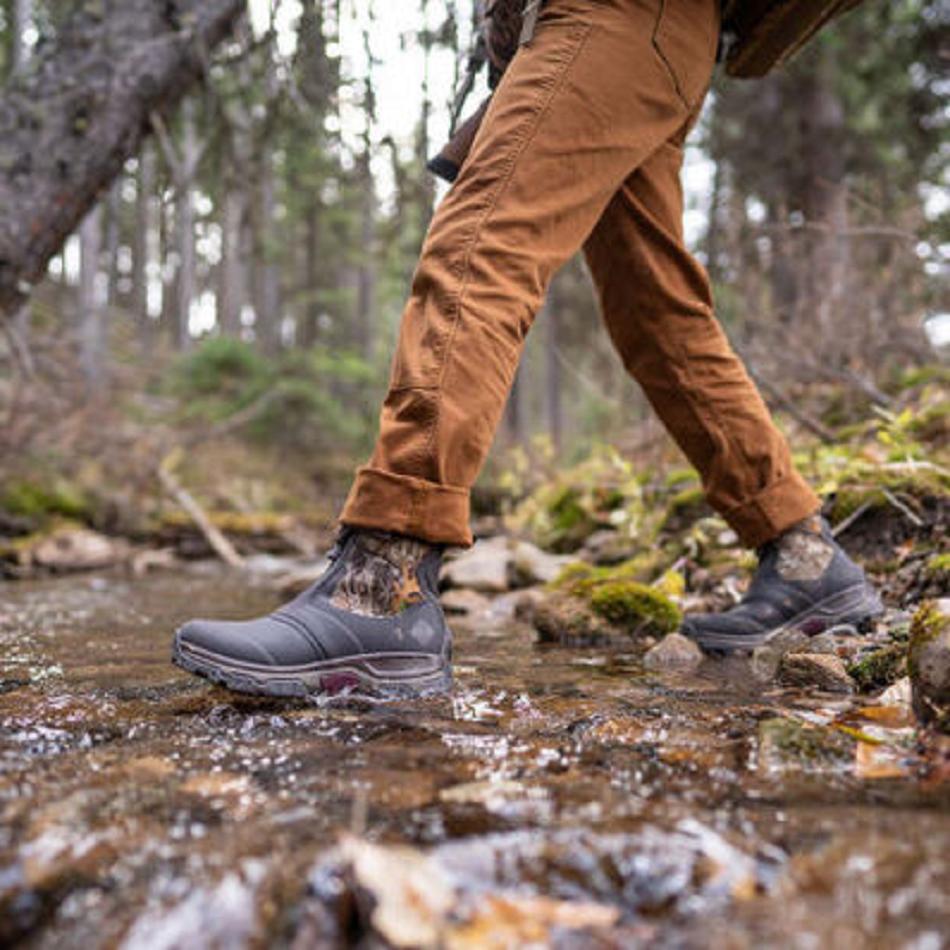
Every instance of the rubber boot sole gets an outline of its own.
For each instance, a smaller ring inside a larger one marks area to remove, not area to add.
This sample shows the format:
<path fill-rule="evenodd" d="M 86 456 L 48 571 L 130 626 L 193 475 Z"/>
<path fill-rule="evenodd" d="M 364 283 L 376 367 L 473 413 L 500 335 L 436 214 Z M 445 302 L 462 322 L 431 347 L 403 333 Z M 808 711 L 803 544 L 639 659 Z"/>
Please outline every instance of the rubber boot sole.
<path fill-rule="evenodd" d="M 883 605 L 878 594 L 869 584 L 861 583 L 837 593 L 814 604 L 776 627 L 742 635 L 717 631 L 713 629 L 690 629 L 688 617 L 683 626 L 684 633 L 706 650 L 712 652 L 727 653 L 739 651 L 750 651 L 788 630 L 798 629 L 810 636 L 816 635 L 833 626 L 846 625 L 861 629 L 883 613 Z"/>
<path fill-rule="evenodd" d="M 261 666 L 220 655 L 189 643 L 176 632 L 171 662 L 183 669 L 235 692 L 252 695 L 280 697 L 332 697 L 344 695 L 356 695 L 377 700 L 412 698 L 449 691 L 452 686 L 451 664 L 447 656 L 412 653 L 396 653 L 356 655 L 299 666 Z"/>

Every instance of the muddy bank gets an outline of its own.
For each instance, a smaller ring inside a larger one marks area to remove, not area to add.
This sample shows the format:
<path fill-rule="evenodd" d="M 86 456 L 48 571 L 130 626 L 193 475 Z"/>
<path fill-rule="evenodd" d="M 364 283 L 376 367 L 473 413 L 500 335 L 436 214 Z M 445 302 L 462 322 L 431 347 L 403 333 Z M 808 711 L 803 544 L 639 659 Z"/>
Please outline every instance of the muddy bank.
<path fill-rule="evenodd" d="M 0 616 L 0 918 L 4 941 L 35 947 L 332 946 L 372 940 L 482 947 L 493 933 L 508 941 L 610 946 L 798 943 L 938 946 L 950 926 L 950 786 L 944 748 L 922 744 L 908 705 L 754 683 L 747 660 L 708 660 L 692 671 L 649 671 L 623 643 L 587 648 L 536 644 L 533 632 L 513 618 L 513 597 L 490 598 L 453 622 L 458 638 L 454 694 L 388 706 L 253 701 L 230 696 L 168 666 L 169 630 L 193 611 L 241 617 L 274 606 L 275 594 L 216 568 L 204 574 L 162 574 L 136 580 L 104 575 L 3 585 Z"/>

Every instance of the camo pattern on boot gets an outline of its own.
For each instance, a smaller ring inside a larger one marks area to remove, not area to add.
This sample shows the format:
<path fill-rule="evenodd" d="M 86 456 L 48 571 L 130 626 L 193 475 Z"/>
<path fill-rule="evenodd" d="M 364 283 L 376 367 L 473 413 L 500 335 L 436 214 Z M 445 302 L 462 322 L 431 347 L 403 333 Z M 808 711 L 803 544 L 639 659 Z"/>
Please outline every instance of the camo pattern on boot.
<path fill-rule="evenodd" d="M 777 552 L 776 569 L 778 573 L 784 580 L 797 582 L 817 580 L 826 570 L 834 555 L 834 547 L 823 535 L 820 516 L 815 515 L 795 525 L 780 536 L 776 541 Z"/>
<path fill-rule="evenodd" d="M 345 571 L 330 598 L 331 603 L 338 608 L 366 616 L 392 616 L 423 600 L 417 573 L 418 568 L 426 554 L 432 550 L 432 546 L 419 540 L 385 532 L 359 530 L 355 532 L 355 543 L 352 551 L 345 561 Z"/>

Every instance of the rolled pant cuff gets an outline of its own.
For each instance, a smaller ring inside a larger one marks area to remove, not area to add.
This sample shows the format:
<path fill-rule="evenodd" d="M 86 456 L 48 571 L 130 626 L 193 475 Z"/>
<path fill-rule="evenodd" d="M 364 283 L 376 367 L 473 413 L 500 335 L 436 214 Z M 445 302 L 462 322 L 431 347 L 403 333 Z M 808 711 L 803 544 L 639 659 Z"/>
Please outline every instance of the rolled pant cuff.
<path fill-rule="evenodd" d="M 359 469 L 340 518 L 342 524 L 399 533 L 437 544 L 469 546 L 473 541 L 469 525 L 470 490 L 462 487 L 444 485 L 367 466 Z"/>
<path fill-rule="evenodd" d="M 756 548 L 773 539 L 795 524 L 817 512 L 821 506 L 820 499 L 798 472 L 794 471 L 742 504 L 721 512 L 724 518 L 736 532 L 743 544 L 751 548 Z"/>

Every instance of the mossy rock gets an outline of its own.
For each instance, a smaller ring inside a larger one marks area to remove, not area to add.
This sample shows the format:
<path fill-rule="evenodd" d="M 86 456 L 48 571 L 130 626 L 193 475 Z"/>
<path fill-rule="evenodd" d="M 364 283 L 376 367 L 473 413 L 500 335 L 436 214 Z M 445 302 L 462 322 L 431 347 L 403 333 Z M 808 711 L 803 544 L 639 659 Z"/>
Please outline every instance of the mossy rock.
<path fill-rule="evenodd" d="M 768 765 L 788 766 L 792 764 L 805 769 L 823 765 L 846 766 L 853 763 L 855 740 L 846 734 L 821 726 L 816 726 L 781 717 L 762 720 L 759 726 L 760 753 Z"/>
<path fill-rule="evenodd" d="M 928 578 L 935 581 L 943 581 L 950 585 L 950 553 L 933 554 L 926 563 L 925 572 Z"/>
<path fill-rule="evenodd" d="M 541 642 L 577 645 L 593 645 L 606 642 L 621 632 L 617 630 L 603 618 L 595 614 L 586 603 L 578 598 L 562 594 L 555 594 L 535 605 L 530 612 L 530 620 Z"/>
<path fill-rule="evenodd" d="M 919 607 L 912 620 L 908 653 L 908 670 L 911 680 L 914 711 L 921 721 L 931 724 L 941 731 L 950 733 L 950 598 L 939 601 L 927 601 Z"/>
<path fill-rule="evenodd" d="M 657 571 L 664 554 L 660 551 L 654 550 L 614 565 L 596 567 L 586 562 L 578 561 L 566 565 L 555 580 L 548 585 L 551 590 L 568 593 L 582 598 L 589 597 L 598 586 L 608 583 L 634 581 L 642 583 L 648 582 Z"/>
<path fill-rule="evenodd" d="M 590 596 L 591 607 L 599 615 L 623 628 L 632 636 L 649 635 L 663 635 L 677 630 L 682 622 L 682 613 L 669 597 L 652 587 L 633 581 L 613 581 L 596 586 Z"/>
<path fill-rule="evenodd" d="M 89 500 L 79 488 L 64 479 L 56 479 L 49 483 L 26 481 L 15 482 L 5 488 L 0 499 L 0 508 L 12 514 L 26 518 L 38 525 L 50 517 L 61 517 L 85 522 L 91 516 L 91 505 Z"/>
<path fill-rule="evenodd" d="M 899 643 L 892 643 L 871 652 L 859 658 L 848 666 L 847 670 L 860 692 L 867 693 L 879 691 L 894 683 L 905 674 L 907 651 L 905 646 Z"/>

